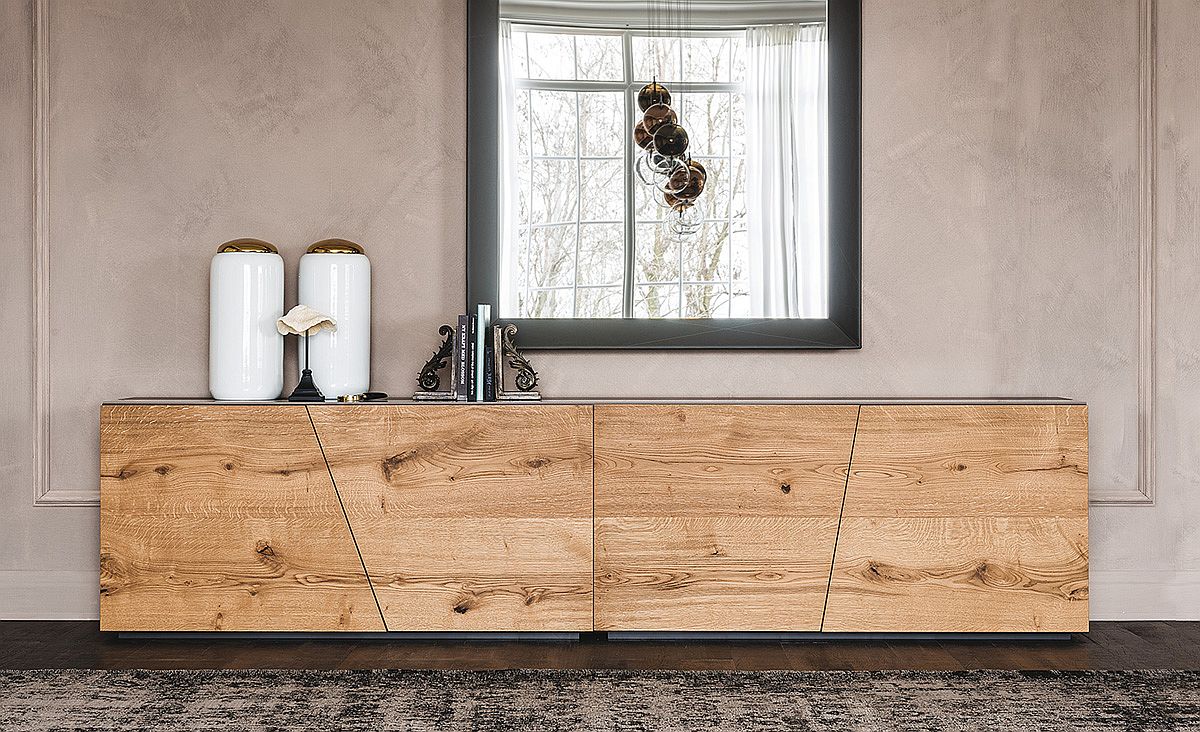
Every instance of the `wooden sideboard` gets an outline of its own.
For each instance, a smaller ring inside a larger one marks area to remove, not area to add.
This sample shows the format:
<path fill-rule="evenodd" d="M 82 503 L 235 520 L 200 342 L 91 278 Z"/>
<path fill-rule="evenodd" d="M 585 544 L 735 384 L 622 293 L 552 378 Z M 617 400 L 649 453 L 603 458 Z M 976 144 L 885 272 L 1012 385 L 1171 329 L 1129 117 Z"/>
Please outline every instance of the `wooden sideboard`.
<path fill-rule="evenodd" d="M 113 631 L 546 631 L 1007 632 L 1083 632 L 1088 628 L 1087 406 L 1065 401 L 833 401 L 736 403 L 578 402 L 519 404 L 247 404 L 204 402 L 106 403 L 101 411 L 101 629 Z"/>

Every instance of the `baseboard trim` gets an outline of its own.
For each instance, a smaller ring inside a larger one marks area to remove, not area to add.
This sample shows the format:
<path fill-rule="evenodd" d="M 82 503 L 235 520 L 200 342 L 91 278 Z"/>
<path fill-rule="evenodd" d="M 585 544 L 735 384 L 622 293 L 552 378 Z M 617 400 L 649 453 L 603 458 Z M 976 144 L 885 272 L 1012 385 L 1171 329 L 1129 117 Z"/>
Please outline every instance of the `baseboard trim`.
<path fill-rule="evenodd" d="M 0 570 L 0 620 L 99 620 L 99 581 L 97 571 L 93 570 Z"/>
<path fill-rule="evenodd" d="M 1200 620 L 1200 570 L 1094 570 L 1090 572 L 1089 584 L 1091 589 L 1089 600 L 1091 620 L 1104 621 L 1178 620 L 1183 621 Z"/>

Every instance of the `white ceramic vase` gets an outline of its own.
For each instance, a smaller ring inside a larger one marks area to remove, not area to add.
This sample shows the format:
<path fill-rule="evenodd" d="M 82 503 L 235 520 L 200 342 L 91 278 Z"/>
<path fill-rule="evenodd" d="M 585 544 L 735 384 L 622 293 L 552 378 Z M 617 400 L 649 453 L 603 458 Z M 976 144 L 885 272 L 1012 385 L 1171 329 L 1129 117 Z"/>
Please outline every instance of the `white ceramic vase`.
<path fill-rule="evenodd" d="M 312 370 L 313 380 L 327 400 L 368 391 L 370 386 L 370 312 L 371 274 L 370 263 L 361 246 L 342 239 L 330 239 L 312 245 L 301 259 L 299 269 L 299 302 L 333 318 L 337 328 L 333 331 L 323 331 L 309 337 L 307 367 Z M 306 367 L 305 348 L 300 348 L 300 369 Z"/>
<path fill-rule="evenodd" d="M 272 400 L 279 397 L 283 388 L 283 337 L 276 328 L 276 321 L 284 312 L 284 268 L 282 259 L 273 245 L 255 239 L 238 239 L 222 245 L 212 260 L 210 274 L 209 384 L 212 397 L 218 400 Z"/>

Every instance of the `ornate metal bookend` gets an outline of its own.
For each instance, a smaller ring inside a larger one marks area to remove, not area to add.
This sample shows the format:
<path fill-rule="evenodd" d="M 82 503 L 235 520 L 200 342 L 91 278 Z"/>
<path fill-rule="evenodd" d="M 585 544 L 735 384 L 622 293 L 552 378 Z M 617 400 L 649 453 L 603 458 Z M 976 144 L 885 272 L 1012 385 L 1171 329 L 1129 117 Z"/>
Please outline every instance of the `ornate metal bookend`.
<path fill-rule="evenodd" d="M 494 382 L 495 401 L 536 401 L 541 399 L 540 393 L 534 389 L 538 386 L 538 375 L 528 360 L 515 346 L 516 324 L 492 326 L 491 360 L 488 364 L 485 393 L 490 397 Z M 456 350 L 458 329 L 450 325 L 441 325 L 438 331 L 443 338 L 442 343 L 418 374 L 419 391 L 412 396 L 415 401 L 457 401 L 463 399 L 454 382 L 464 376 L 459 372 L 471 369 L 469 361 L 460 365 L 458 352 L 463 350 L 462 345 Z M 442 386 L 447 378 L 450 382 L 447 389 Z"/>
<path fill-rule="evenodd" d="M 535 401 L 541 399 L 540 393 L 534 390 L 538 382 L 538 376 L 528 360 L 517 349 L 514 342 L 518 327 L 514 324 L 493 326 L 493 341 L 496 401 Z M 516 391 L 506 390 L 506 369 L 515 371 L 514 383 Z"/>
<path fill-rule="evenodd" d="M 453 354 L 455 328 L 449 325 L 444 324 L 439 327 L 438 333 L 445 338 L 440 346 L 422 368 L 418 378 L 418 385 L 421 390 L 413 394 L 413 400 L 444 401 L 453 401 L 455 397 L 454 391 L 441 389 L 442 381 L 442 376 L 440 372 L 447 368 Z"/>

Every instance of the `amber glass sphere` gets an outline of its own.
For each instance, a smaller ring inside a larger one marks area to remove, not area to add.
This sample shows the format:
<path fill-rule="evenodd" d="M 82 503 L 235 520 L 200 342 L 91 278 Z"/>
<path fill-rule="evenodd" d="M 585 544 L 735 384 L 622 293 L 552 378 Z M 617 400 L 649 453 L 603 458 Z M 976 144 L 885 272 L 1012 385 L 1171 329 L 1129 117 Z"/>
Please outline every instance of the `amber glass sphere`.
<path fill-rule="evenodd" d="M 671 94 L 665 87 L 660 84 L 653 82 L 642 87 L 638 94 L 638 102 L 640 109 L 644 112 L 654 105 L 664 105 L 669 106 L 671 102 Z"/>
<path fill-rule="evenodd" d="M 657 131 L 661 127 L 668 124 L 675 124 L 677 121 L 677 117 L 674 111 L 669 107 L 662 104 L 652 106 L 645 111 L 642 123 L 647 132 L 653 136 Z"/>
<path fill-rule="evenodd" d="M 688 188 L 691 182 L 692 170 L 689 166 L 681 162 L 678 162 L 673 165 L 671 170 L 660 189 L 665 193 L 678 194 Z"/>
<path fill-rule="evenodd" d="M 699 163 L 695 161 L 689 161 L 688 167 L 689 173 L 686 184 L 674 194 L 681 199 L 694 201 L 703 192 L 706 182 L 707 173 L 703 166 Z"/>
<path fill-rule="evenodd" d="M 633 133 L 633 138 L 635 142 L 640 148 L 645 149 L 649 148 L 653 141 L 653 137 L 646 129 L 642 121 L 635 122 Z"/>
<path fill-rule="evenodd" d="M 654 141 L 655 149 L 660 153 L 667 156 L 679 156 L 684 154 L 688 148 L 689 140 L 686 130 L 674 121 L 660 125 L 654 132 Z"/>

